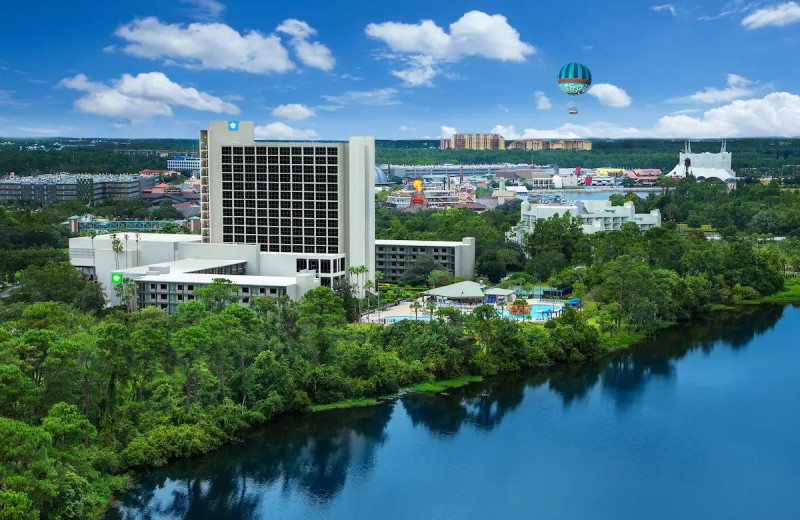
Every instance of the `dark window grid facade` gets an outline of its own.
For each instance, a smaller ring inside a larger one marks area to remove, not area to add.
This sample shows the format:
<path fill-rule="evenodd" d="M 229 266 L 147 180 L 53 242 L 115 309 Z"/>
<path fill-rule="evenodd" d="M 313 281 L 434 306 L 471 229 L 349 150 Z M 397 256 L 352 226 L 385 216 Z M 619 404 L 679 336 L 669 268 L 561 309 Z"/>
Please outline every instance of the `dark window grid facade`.
<path fill-rule="evenodd" d="M 441 246 L 436 248 L 416 246 L 417 247 L 376 246 L 376 269 L 380 270 L 388 283 L 396 283 L 409 268 L 413 266 L 419 255 L 430 255 L 444 268 L 455 274 L 455 249 Z"/>
<path fill-rule="evenodd" d="M 296 258 L 296 271 L 299 272 L 309 269 L 317 272 L 317 274 L 321 276 L 325 275 L 330 276 L 331 274 L 342 273 L 346 272 L 346 260 L 344 256 L 337 258 Z"/>
<path fill-rule="evenodd" d="M 140 282 L 136 281 L 136 292 L 137 308 L 141 309 L 148 306 L 156 306 L 171 314 L 177 312 L 177 304 L 196 299 L 196 290 L 206 285 L 204 284 L 193 284 L 173 282 L 166 283 Z M 252 298 L 265 297 L 277 298 L 286 294 L 286 289 L 282 287 L 256 286 L 238 286 L 236 294 L 240 303 L 246 305 L 250 303 Z"/>
<path fill-rule="evenodd" d="M 262 251 L 303 253 L 340 253 L 339 230 L 338 147 L 282 147 L 257 145 L 253 146 L 221 146 L 222 177 L 223 242 L 259 244 Z"/>

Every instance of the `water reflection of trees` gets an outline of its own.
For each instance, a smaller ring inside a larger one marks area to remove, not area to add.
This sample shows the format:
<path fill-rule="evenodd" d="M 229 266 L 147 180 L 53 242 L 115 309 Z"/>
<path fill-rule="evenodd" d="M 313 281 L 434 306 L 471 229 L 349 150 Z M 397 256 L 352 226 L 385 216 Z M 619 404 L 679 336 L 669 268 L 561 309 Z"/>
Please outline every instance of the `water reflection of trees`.
<path fill-rule="evenodd" d="M 385 430 L 394 405 L 386 404 L 381 406 L 282 418 L 249 437 L 246 443 L 227 447 L 205 456 L 176 462 L 167 469 L 155 471 L 143 479 L 141 491 L 127 494 L 120 509 L 111 518 L 142 518 L 146 520 L 158 518 L 203 519 L 217 519 L 230 520 L 254 517 L 268 492 L 286 495 L 301 493 L 316 502 L 325 503 L 339 492 L 352 472 L 367 471 L 372 467 L 376 451 L 386 438 Z"/>
<path fill-rule="evenodd" d="M 524 383 L 529 377 L 517 374 L 505 376 L 485 385 L 474 385 L 453 389 L 438 395 L 415 394 L 407 396 L 402 400 L 403 407 L 415 426 L 422 425 L 435 434 L 443 436 L 451 436 L 456 434 L 464 424 L 470 424 L 481 430 L 491 430 L 501 423 L 504 417 L 520 405 L 524 396 Z"/>
<path fill-rule="evenodd" d="M 623 411 L 627 409 L 639 399 L 648 383 L 654 379 L 673 380 L 676 373 L 675 363 L 697 349 L 709 354 L 715 348 L 726 347 L 736 350 L 746 347 L 754 338 L 771 330 L 782 316 L 783 306 L 760 306 L 712 315 L 705 319 L 659 332 L 657 336 L 636 347 L 600 360 L 593 365 L 576 367 L 577 374 L 561 373 L 551 378 L 549 386 L 563 397 L 565 406 L 570 404 L 576 396 L 583 397 L 600 377 L 603 391 L 612 397 L 618 410 Z M 580 383 L 586 383 L 582 389 Z M 567 393 L 561 390 L 567 388 Z"/>
<path fill-rule="evenodd" d="M 278 493 L 285 496 L 299 493 L 322 505 L 335 496 L 354 472 L 368 472 L 373 465 L 376 452 L 386 438 L 386 428 L 395 405 L 386 404 L 382 406 L 288 417 L 273 422 L 248 438 L 246 443 L 228 447 L 205 456 L 176 462 L 167 469 L 155 471 L 145 478 L 141 489 L 125 496 L 122 510 L 111 514 L 111 518 L 155 519 L 164 518 L 231 520 L 256 517 L 269 494 Z M 677 360 L 698 349 L 707 352 L 720 347 L 739 349 L 773 328 L 783 314 L 783 307 L 761 306 L 753 309 L 714 315 L 707 319 L 663 331 L 642 345 L 586 364 L 559 366 L 547 371 L 502 376 L 480 384 L 449 390 L 446 395 L 409 395 L 400 400 L 413 425 L 420 425 L 438 436 L 455 436 L 465 425 L 487 431 L 494 429 L 522 403 L 526 391 L 545 385 L 562 400 L 565 407 L 584 399 L 596 385 L 612 398 L 619 410 L 624 412 L 639 399 L 648 383 L 656 379 L 668 381 L 675 378 Z"/>
<path fill-rule="evenodd" d="M 537 372 L 525 375 L 504 376 L 486 383 L 448 391 L 448 395 L 407 397 L 403 401 L 404 408 L 415 425 L 421 424 L 435 434 L 445 436 L 456 435 L 464 424 L 471 424 L 480 429 L 490 430 L 499 425 L 505 416 L 521 403 L 526 388 L 531 389 L 546 383 L 549 389 L 560 397 L 565 407 L 581 400 L 600 382 L 603 391 L 611 396 L 618 410 L 624 411 L 637 401 L 647 384 L 654 379 L 670 380 L 676 376 L 675 363 L 697 348 L 708 353 L 714 348 L 725 347 L 736 349 L 745 348 L 755 337 L 771 330 L 782 316 L 783 306 L 760 306 L 723 313 L 716 313 L 703 319 L 662 331 L 642 345 L 585 364 L 556 366 L 545 372 Z"/>

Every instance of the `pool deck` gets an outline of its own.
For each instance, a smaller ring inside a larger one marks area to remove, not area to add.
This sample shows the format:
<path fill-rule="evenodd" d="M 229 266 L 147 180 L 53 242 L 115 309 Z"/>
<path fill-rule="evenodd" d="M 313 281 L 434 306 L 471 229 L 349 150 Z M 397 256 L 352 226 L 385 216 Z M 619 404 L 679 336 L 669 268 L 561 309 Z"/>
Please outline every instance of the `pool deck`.
<path fill-rule="evenodd" d="M 394 323 L 394 319 L 401 317 L 415 317 L 415 313 L 410 307 L 413 300 L 410 300 L 402 302 L 387 309 L 380 310 L 380 321 L 378 318 L 378 312 L 373 312 L 363 316 L 361 321 L 367 323 Z M 514 301 L 525 301 L 531 305 L 540 305 L 553 306 L 554 308 L 561 309 L 565 303 L 561 301 L 545 300 L 537 298 L 518 298 Z M 417 312 L 419 319 L 429 318 L 429 314 L 426 308 L 424 299 L 418 298 L 423 308 Z M 463 312 L 471 312 L 476 306 L 465 305 L 448 306 Z M 509 318 L 524 321 L 534 321 L 538 322 L 547 321 L 546 319 L 527 319 Z M 494 303 L 494 308 L 498 310 L 501 308 Z"/>

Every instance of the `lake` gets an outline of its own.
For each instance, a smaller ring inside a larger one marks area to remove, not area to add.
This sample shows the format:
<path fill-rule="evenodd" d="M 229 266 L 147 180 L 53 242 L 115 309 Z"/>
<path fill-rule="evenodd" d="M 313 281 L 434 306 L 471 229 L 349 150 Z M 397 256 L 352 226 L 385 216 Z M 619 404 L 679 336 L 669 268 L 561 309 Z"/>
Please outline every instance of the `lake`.
<path fill-rule="evenodd" d="M 646 199 L 650 193 L 660 193 L 660 191 L 648 190 L 644 190 L 633 188 L 603 188 L 601 189 L 583 189 L 561 190 L 542 190 L 541 193 L 548 195 L 558 195 L 563 198 L 569 200 L 608 200 L 611 195 L 616 194 L 624 195 L 628 193 L 633 193 L 642 199 Z"/>
<path fill-rule="evenodd" d="M 108 515 L 115 519 L 558 519 L 771 519 L 800 517 L 800 376 L 800 307 L 762 306 L 729 313 L 716 313 L 701 321 L 663 331 L 644 344 L 588 364 L 500 377 L 440 395 L 408 395 L 400 400 L 373 407 L 285 417 L 253 432 L 244 443 L 229 446 L 205 456 L 177 462 L 141 476 L 138 487 L 121 498 L 121 507 Z"/>

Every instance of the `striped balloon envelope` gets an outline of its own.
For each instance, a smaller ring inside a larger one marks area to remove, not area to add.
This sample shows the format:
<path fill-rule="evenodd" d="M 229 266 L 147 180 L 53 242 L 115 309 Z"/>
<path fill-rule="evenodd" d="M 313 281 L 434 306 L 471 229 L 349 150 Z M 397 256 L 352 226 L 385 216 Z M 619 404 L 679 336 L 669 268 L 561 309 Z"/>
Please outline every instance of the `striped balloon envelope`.
<path fill-rule="evenodd" d="M 592 78 L 591 72 L 587 66 L 577 62 L 572 62 L 563 66 L 560 71 L 558 77 L 558 83 L 561 90 L 567 94 L 575 96 L 583 94 L 587 92 L 591 86 Z"/>

